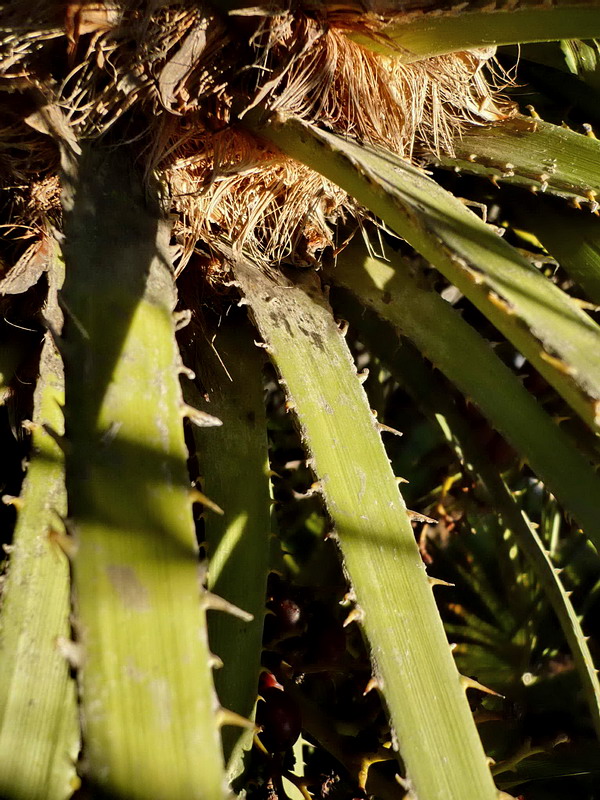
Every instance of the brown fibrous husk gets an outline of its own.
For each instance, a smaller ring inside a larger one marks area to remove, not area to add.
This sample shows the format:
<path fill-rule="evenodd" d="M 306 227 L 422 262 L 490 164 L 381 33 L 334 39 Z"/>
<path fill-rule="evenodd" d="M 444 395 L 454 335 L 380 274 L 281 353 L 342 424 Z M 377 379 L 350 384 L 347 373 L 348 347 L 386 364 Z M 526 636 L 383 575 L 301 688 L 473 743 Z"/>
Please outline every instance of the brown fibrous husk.
<path fill-rule="evenodd" d="M 65 6 L 38 0 L 26 15 L 17 2 L 7 7 L 0 49 L 0 91 L 0 112 L 11 112 L 0 128 L 0 179 L 10 222 L 28 232 L 40 229 L 58 213 L 56 144 L 26 123 L 31 97 L 59 106 L 76 137 L 91 140 L 118 128 L 119 139 L 137 142 L 146 173 L 156 173 L 169 188 L 177 221 L 174 234 L 179 246 L 177 268 L 181 270 L 197 250 L 221 238 L 267 264 L 287 262 L 305 266 L 317 263 L 327 249 L 336 251 L 336 223 L 364 214 L 352 198 L 318 174 L 253 137 L 239 123 L 240 112 L 259 104 L 268 109 L 298 117 L 417 162 L 423 152 L 452 152 L 452 140 L 466 126 L 504 118 L 512 110 L 498 95 L 504 76 L 490 78 L 490 52 L 462 52 L 407 64 L 370 52 L 344 35 L 347 29 L 385 30 L 386 15 L 331 14 L 319 17 L 281 7 L 264 15 L 220 17 L 207 4 L 188 2 L 70 2 Z M 31 196 L 47 198 L 32 216 Z M 22 96 L 23 113 L 14 113 L 15 94 Z"/>

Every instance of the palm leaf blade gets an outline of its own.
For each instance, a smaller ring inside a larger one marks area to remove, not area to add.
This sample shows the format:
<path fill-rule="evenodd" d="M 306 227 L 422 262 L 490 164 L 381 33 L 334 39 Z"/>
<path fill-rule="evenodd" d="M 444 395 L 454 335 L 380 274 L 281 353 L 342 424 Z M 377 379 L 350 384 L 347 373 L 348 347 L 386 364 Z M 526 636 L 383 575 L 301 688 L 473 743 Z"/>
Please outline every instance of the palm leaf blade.
<path fill-rule="evenodd" d="M 343 551 L 344 562 L 363 616 L 363 625 L 370 644 L 375 674 L 381 683 L 412 786 L 423 800 L 439 797 L 479 799 L 495 796 L 479 739 L 449 649 L 408 518 L 364 392 L 357 379 L 349 351 L 314 280 L 308 275 L 301 284 L 273 280 L 247 261 L 234 258 L 234 270 L 271 355 L 280 372 L 295 411 Z"/>
<path fill-rule="evenodd" d="M 142 186 L 125 156 L 100 150 L 66 162 L 66 278 L 61 300 L 68 310 L 64 333 L 68 503 L 76 549 L 72 562 L 76 597 L 75 627 L 80 636 L 78 662 L 88 780 L 96 790 L 120 797 L 217 800 L 223 796 L 223 774 L 204 614 L 200 611 L 201 595 L 182 420 L 182 403 L 177 373 L 179 356 L 174 336 L 174 292 L 167 247 L 169 231 L 156 206 L 146 204 Z"/>
<path fill-rule="evenodd" d="M 459 201 L 415 168 L 391 154 L 364 147 L 294 119 L 254 123 L 255 128 L 287 153 L 301 159 L 339 185 L 373 211 L 433 264 L 472 301 L 545 377 L 590 426 L 595 427 L 600 419 L 600 329 L 576 304 L 528 263 L 525 259 L 496 235 Z"/>

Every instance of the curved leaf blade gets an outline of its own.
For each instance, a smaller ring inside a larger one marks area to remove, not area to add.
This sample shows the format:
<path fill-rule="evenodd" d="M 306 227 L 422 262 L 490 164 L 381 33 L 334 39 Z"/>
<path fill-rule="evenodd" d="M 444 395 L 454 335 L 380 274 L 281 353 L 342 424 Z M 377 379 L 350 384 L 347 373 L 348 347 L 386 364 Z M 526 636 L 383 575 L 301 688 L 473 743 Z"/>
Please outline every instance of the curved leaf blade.
<path fill-rule="evenodd" d="M 406 63 L 446 53 L 468 49 L 519 43 L 588 38 L 600 35 L 600 8 L 596 3 L 576 2 L 563 2 L 557 4 L 515 8 L 509 5 L 504 8 L 471 10 L 467 8 L 460 11 L 450 9 L 435 13 L 408 13 L 386 27 L 381 37 L 370 37 L 361 33 L 351 33 L 350 37 L 364 46 L 377 52 L 399 58 Z"/>
<path fill-rule="evenodd" d="M 32 439 L 33 452 L 24 485 L 7 578 L 3 589 L 0 631 L 0 790 L 1 797 L 34 800 L 65 800 L 77 786 L 75 764 L 79 748 L 79 731 L 75 685 L 69 674 L 69 665 L 58 645 L 70 636 L 70 578 L 68 561 L 59 543 L 64 534 L 50 535 L 53 529 L 63 529 L 59 518 L 67 513 L 64 481 L 64 457 L 59 445 L 45 429 L 45 424 L 61 436 L 64 425 L 62 410 L 64 387 L 62 364 L 51 338 L 47 333 L 40 359 L 40 375 L 36 389 Z"/>
<path fill-rule="evenodd" d="M 245 259 L 233 257 L 233 267 L 270 354 L 281 375 L 295 411 L 341 545 L 344 561 L 363 617 L 362 624 L 370 643 L 374 672 L 381 684 L 413 790 L 423 800 L 443 797 L 464 800 L 494 799 L 496 794 L 466 699 L 455 667 L 400 493 L 349 351 L 320 292 L 316 277 L 306 273 L 296 283 L 283 279 L 273 279 Z"/>
<path fill-rule="evenodd" d="M 527 187 L 534 192 L 547 191 L 572 199 L 578 204 L 588 205 L 593 210 L 597 210 L 596 195 L 600 195 L 600 142 L 596 139 L 533 117 L 518 116 L 513 119 L 489 127 L 469 129 L 453 142 L 456 158 L 442 157 L 436 162 L 444 166 L 450 166 L 464 172 L 491 177 L 495 180 Z"/>
<path fill-rule="evenodd" d="M 86 149 L 80 158 L 64 156 L 66 277 L 61 299 L 66 312 L 63 343 L 66 397 L 65 414 L 68 507 L 75 547 L 72 563 L 76 604 L 77 655 L 86 760 L 86 778 L 96 793 L 139 800 L 220 800 L 224 795 L 222 759 L 200 581 L 182 422 L 183 407 L 178 377 L 180 362 L 173 316 L 175 294 L 168 249 L 170 226 L 160 213 L 156 199 L 147 202 L 144 188 L 123 150 Z"/>
<path fill-rule="evenodd" d="M 371 325 L 358 310 L 357 302 L 355 318 L 365 344 L 382 359 L 393 375 L 411 395 L 417 404 L 438 421 L 446 437 L 467 469 L 482 481 L 495 512 L 500 515 L 505 526 L 512 532 L 519 547 L 527 559 L 556 615 L 575 662 L 587 701 L 596 734 L 600 739 L 600 685 L 591 652 L 583 632 L 580 621 L 556 569 L 537 532 L 524 515 L 497 469 L 478 442 L 468 421 L 462 416 L 443 384 L 413 349 L 402 345 L 392 352 L 390 348 L 381 346 L 381 342 L 389 342 L 389 338 L 382 335 L 381 326 Z M 513 399 L 509 387 L 504 384 L 504 400 L 509 406 Z M 492 636 L 488 642 L 483 634 L 482 641 L 488 647 L 496 647 L 496 637 Z M 464 351 L 463 357 L 467 362 L 471 353 Z M 398 316 L 403 316 L 405 312 L 401 310 Z"/>
<path fill-rule="evenodd" d="M 262 372 L 264 357 L 254 343 L 255 333 L 248 323 L 233 320 L 232 314 L 220 321 L 219 328 L 204 327 L 205 341 L 196 345 L 196 354 L 188 359 L 201 383 L 204 399 L 194 386 L 183 390 L 190 403 L 223 421 L 222 427 L 194 427 L 203 492 L 223 510 L 222 516 L 208 511 L 204 520 L 209 559 L 208 584 L 210 590 L 253 616 L 250 622 L 221 612 L 212 612 L 208 619 L 209 641 L 212 650 L 224 664 L 215 673 L 215 685 L 221 704 L 246 718 L 251 718 L 256 703 L 261 657 L 267 581 L 271 516 L 268 446 Z M 232 781 L 241 771 L 243 753 L 252 746 L 252 731 L 230 726 L 223 729 L 223 741 L 229 776 Z"/>
<path fill-rule="evenodd" d="M 258 115 L 249 124 L 288 154 L 299 159 L 335 182 L 381 218 L 456 285 L 525 356 L 592 428 L 600 424 L 600 329 L 571 299 L 548 280 L 459 201 L 416 168 L 392 154 L 366 147 L 292 118 L 257 119 Z"/>
<path fill-rule="evenodd" d="M 464 395 L 475 403 L 490 422 L 525 458 L 567 511 L 572 514 L 600 552 L 600 521 L 590 498 L 600 496 L 600 478 L 564 432 L 551 420 L 510 369 L 500 359 L 485 340 L 472 328 L 436 293 L 416 281 L 411 275 L 411 268 L 398 256 L 390 252 L 390 263 L 367 256 L 361 245 L 352 245 L 338 257 L 338 266 L 329 274 L 333 281 L 351 291 L 355 297 L 393 327 L 396 334 L 410 338 L 418 348 Z M 360 313 L 355 312 L 353 318 L 357 326 L 361 325 Z"/>

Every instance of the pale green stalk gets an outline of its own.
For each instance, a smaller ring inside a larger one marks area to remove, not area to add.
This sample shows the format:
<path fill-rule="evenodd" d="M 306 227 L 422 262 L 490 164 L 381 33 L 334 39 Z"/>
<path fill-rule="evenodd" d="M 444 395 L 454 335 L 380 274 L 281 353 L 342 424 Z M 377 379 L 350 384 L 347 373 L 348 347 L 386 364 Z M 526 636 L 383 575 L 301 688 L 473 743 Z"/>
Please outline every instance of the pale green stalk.
<path fill-rule="evenodd" d="M 359 299 L 361 304 L 370 308 L 394 327 L 395 334 L 409 337 L 424 355 L 458 387 L 465 396 L 475 403 L 490 422 L 525 458 L 567 511 L 571 513 L 600 552 L 600 521 L 591 497 L 600 497 L 600 478 L 570 439 L 548 416 L 515 375 L 494 352 L 488 343 L 455 312 L 453 308 L 425 284 L 412 275 L 410 266 L 391 250 L 388 262 L 367 256 L 364 246 L 360 243 L 351 245 L 338 259 L 338 267 L 329 273 L 334 281 L 350 290 Z M 353 319 L 360 326 L 361 316 L 355 312 Z"/>
<path fill-rule="evenodd" d="M 511 531 L 517 544 L 529 562 L 534 574 L 556 615 L 575 662 L 584 691 L 596 734 L 600 739 L 600 685 L 592 656 L 579 619 L 559 576 L 560 570 L 556 569 L 539 535 L 519 507 L 498 471 L 474 435 L 472 425 L 459 413 L 444 384 L 411 348 L 401 346 L 393 350 L 389 346 L 389 332 L 385 337 L 381 324 L 370 325 L 366 319 L 360 329 L 363 340 L 372 352 L 379 356 L 395 377 L 421 407 L 436 419 L 449 442 L 469 470 L 482 481 L 494 511 L 501 516 L 504 526 Z M 506 642 L 498 643 L 497 630 L 463 610 L 463 619 L 469 622 L 469 629 L 478 632 L 482 643 L 492 649 L 505 648 Z M 505 385 L 503 393 L 504 402 L 510 406 L 514 400 L 509 386 Z M 397 297 L 398 317 L 402 316 L 407 305 Z M 469 353 L 462 351 L 464 360 L 469 361 Z M 388 344 L 385 348 L 380 345 L 384 341 Z"/>
<path fill-rule="evenodd" d="M 363 33 L 350 34 L 351 38 L 368 48 L 380 53 L 394 56 L 407 63 L 438 55 L 467 49 L 520 43 L 596 37 L 600 35 L 600 6 L 595 2 L 567 2 L 563 0 L 550 6 L 541 4 L 529 7 L 525 4 L 517 8 L 510 4 L 502 5 L 490 4 L 487 8 L 471 9 L 459 4 L 460 11 L 451 7 L 435 13 L 406 13 L 384 29 L 382 36 L 369 36 Z M 406 5 L 390 0 L 386 8 L 405 12 Z"/>
<path fill-rule="evenodd" d="M 40 356 L 40 374 L 35 392 L 32 434 L 32 453 L 22 493 L 17 503 L 18 517 L 11 550 L 8 572 L 3 589 L 0 623 L 0 795 L 6 800 L 65 800 L 77 786 L 75 767 L 79 746 L 79 732 L 74 683 L 69 674 L 69 666 L 61 645 L 69 639 L 70 585 L 68 561 L 60 546 L 64 536 L 61 518 L 66 512 L 63 452 L 45 426 L 58 434 L 62 434 L 64 392 L 62 362 L 48 333 Z"/>
<path fill-rule="evenodd" d="M 369 642 L 374 673 L 389 709 L 394 736 L 407 769 L 411 795 L 422 800 L 492 800 L 496 793 L 459 676 L 456 670 L 409 520 L 366 396 L 358 380 L 350 352 L 321 293 L 318 278 L 312 273 L 301 273 L 295 281 L 266 276 L 258 266 L 240 258 L 233 258 L 233 268 L 271 357 L 279 371 L 298 422 L 340 544 L 345 569 L 357 600 L 357 613 Z"/>
<path fill-rule="evenodd" d="M 252 615 L 251 621 L 217 612 L 209 613 L 209 638 L 212 651 L 222 660 L 223 666 L 215 672 L 215 685 L 222 706 L 247 718 L 252 717 L 257 697 L 268 568 L 271 506 L 265 406 L 262 373 L 264 357 L 253 341 L 255 335 L 250 325 L 239 320 L 233 322 L 231 314 L 222 320 L 218 328 L 203 327 L 203 332 L 188 360 L 199 378 L 204 400 L 199 391 L 194 390 L 194 405 L 222 420 L 222 427 L 194 427 L 194 434 L 204 493 L 224 511 L 222 515 L 206 509 L 205 525 L 209 562 L 208 581 L 210 590 Z M 241 771 L 244 752 L 252 746 L 252 731 L 229 726 L 222 731 L 230 780 Z"/>
<path fill-rule="evenodd" d="M 576 412 L 592 427 L 600 425 L 600 328 L 563 292 L 545 277 L 458 200 L 416 168 L 393 154 L 363 146 L 293 118 L 261 119 L 258 114 L 247 121 L 250 126 L 290 155 L 301 160 L 339 185 L 378 216 L 434 265 L 469 298 L 563 396 Z"/>
<path fill-rule="evenodd" d="M 220 800 L 224 795 L 223 767 L 203 605 L 205 596 L 200 579 L 182 423 L 184 411 L 178 377 L 180 359 L 174 335 L 175 290 L 169 259 L 170 226 L 160 212 L 156 197 L 146 197 L 128 154 L 109 149 L 85 150 L 79 158 L 63 154 L 66 277 L 61 299 L 66 317 L 61 347 L 65 366 L 66 473 L 75 603 L 72 660 L 79 676 L 85 759 L 85 777 L 95 795 L 132 800 Z"/>
<path fill-rule="evenodd" d="M 497 181 L 523 186 L 536 193 L 545 191 L 570 198 L 585 209 L 597 210 L 596 195 L 600 194 L 600 142 L 592 136 L 587 136 L 563 127 L 556 126 L 534 117 L 517 116 L 513 119 L 488 127 L 473 127 L 463 132 L 453 141 L 454 157 L 444 156 L 438 159 L 438 163 L 466 172 L 490 177 Z M 522 202 L 534 203 L 531 199 Z"/>

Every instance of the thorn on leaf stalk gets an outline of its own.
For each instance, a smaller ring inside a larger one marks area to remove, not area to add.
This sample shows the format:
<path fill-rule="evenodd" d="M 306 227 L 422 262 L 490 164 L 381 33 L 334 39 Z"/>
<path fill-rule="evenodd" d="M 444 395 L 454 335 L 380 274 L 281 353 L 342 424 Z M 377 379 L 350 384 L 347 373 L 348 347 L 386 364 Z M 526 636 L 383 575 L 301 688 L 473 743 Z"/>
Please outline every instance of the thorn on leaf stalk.
<path fill-rule="evenodd" d="M 494 292 L 490 291 L 488 294 L 488 298 L 490 302 L 504 313 L 511 315 L 514 313 L 512 308 L 506 301 L 501 298 Z"/>
<path fill-rule="evenodd" d="M 7 494 L 3 494 L 1 499 L 3 504 L 5 505 L 14 507 L 16 511 L 21 511 L 23 508 L 23 501 L 20 497 Z"/>
<path fill-rule="evenodd" d="M 249 730 L 258 731 L 257 726 L 250 720 L 234 711 L 220 707 L 216 713 L 216 722 L 218 727 L 229 726 L 241 727 Z"/>
<path fill-rule="evenodd" d="M 58 636 L 55 641 L 56 647 L 60 655 L 64 657 L 72 669 L 79 669 L 83 666 L 85 658 L 85 652 L 82 645 L 64 636 Z"/>
<path fill-rule="evenodd" d="M 40 429 L 40 424 L 26 419 L 21 422 L 21 427 L 29 433 L 33 433 L 35 431 Z"/>
<path fill-rule="evenodd" d="M 362 695 L 365 696 L 369 693 L 374 690 L 380 690 L 381 686 L 379 680 L 373 676 L 368 681 Z"/>
<path fill-rule="evenodd" d="M 593 130 L 592 126 L 588 123 L 583 123 L 582 126 L 586 136 L 590 138 L 595 139 L 597 138 Z"/>
<path fill-rule="evenodd" d="M 343 606 L 347 606 L 351 604 L 356 603 L 357 599 L 355 591 L 351 588 L 348 592 L 346 592 L 342 599 L 339 601 L 339 605 Z"/>
<path fill-rule="evenodd" d="M 532 104 L 526 105 L 526 109 L 530 112 L 531 117 L 535 119 L 541 119 L 541 118 L 537 112 Z"/>
<path fill-rule="evenodd" d="M 369 370 L 370 369 L 366 368 L 361 371 L 362 372 L 357 372 L 357 376 L 361 384 L 365 383 L 369 375 Z"/>
<path fill-rule="evenodd" d="M 196 373 L 190 368 L 182 364 L 180 364 L 178 368 L 178 372 L 186 377 L 192 381 L 196 379 Z"/>
<path fill-rule="evenodd" d="M 189 309 L 184 309 L 184 310 L 173 312 L 173 318 L 175 326 L 175 330 L 178 331 L 184 328 L 191 322 L 192 316 L 192 311 Z"/>
<path fill-rule="evenodd" d="M 497 697 L 504 698 L 504 696 L 487 687 L 475 680 L 464 675 L 460 675 L 460 682 L 465 691 L 469 689 L 476 689 L 483 692 Z"/>
<path fill-rule="evenodd" d="M 364 612 L 360 606 L 356 605 L 349 613 L 343 623 L 343 628 L 348 627 L 351 623 L 355 622 L 359 622 L 363 621 L 364 617 Z"/>
<path fill-rule="evenodd" d="M 50 528 L 47 532 L 47 537 L 49 542 L 58 546 L 67 558 L 71 561 L 74 559 L 77 551 L 77 545 L 75 539 L 67 533 L 59 531 L 54 528 Z"/>
<path fill-rule="evenodd" d="M 413 511 L 409 509 L 406 509 L 406 513 L 410 521 L 420 522 L 437 525 L 439 521 L 435 519 L 429 517 L 419 512 Z"/>
<path fill-rule="evenodd" d="M 368 774 L 371 766 L 376 763 L 392 760 L 394 757 L 391 753 L 381 748 L 379 753 L 377 753 L 370 755 L 365 755 L 361 758 L 357 781 L 359 787 L 366 795 L 366 786 L 368 778 Z"/>
<path fill-rule="evenodd" d="M 340 332 L 341 335 L 345 337 L 347 334 L 349 327 L 349 322 L 346 320 L 342 319 L 338 321 L 338 328 Z"/>
<path fill-rule="evenodd" d="M 576 374 L 576 370 L 561 359 L 553 356 L 542 350 L 540 353 L 540 357 L 560 372 L 567 375 L 572 376 Z"/>
<path fill-rule="evenodd" d="M 477 155 L 475 154 L 470 154 L 467 159 L 469 162 L 474 163 L 477 161 Z"/>
<path fill-rule="evenodd" d="M 408 484 L 409 482 L 409 480 L 403 477 L 399 476 L 395 476 L 395 481 L 399 484 Z"/>
<path fill-rule="evenodd" d="M 377 422 L 376 425 L 377 429 L 381 432 L 388 432 L 394 435 L 399 436 L 403 436 L 403 433 L 394 428 L 384 424 L 384 423 Z"/>
<path fill-rule="evenodd" d="M 456 585 L 454 584 L 434 577 L 428 576 L 428 582 L 432 588 L 436 586 L 453 587 Z"/>
<path fill-rule="evenodd" d="M 224 663 L 220 657 L 214 653 L 210 653 L 208 659 L 209 667 L 212 669 L 221 669 L 224 665 Z"/>
<path fill-rule="evenodd" d="M 296 405 L 294 401 L 290 399 L 286 401 L 284 407 L 286 412 L 288 412 L 296 410 Z"/>
<path fill-rule="evenodd" d="M 197 409 L 182 402 L 181 411 L 182 416 L 188 418 L 191 422 L 199 427 L 217 427 L 223 424 L 220 419 L 203 411 Z"/>
<path fill-rule="evenodd" d="M 199 503 L 220 515 L 224 515 L 224 511 L 218 505 L 195 487 L 190 490 L 190 498 L 193 503 Z"/>
<path fill-rule="evenodd" d="M 207 609 L 225 612 L 245 622 L 250 622 L 254 619 L 254 615 L 242 609 L 218 595 L 205 590 L 202 597 L 204 605 Z"/>

